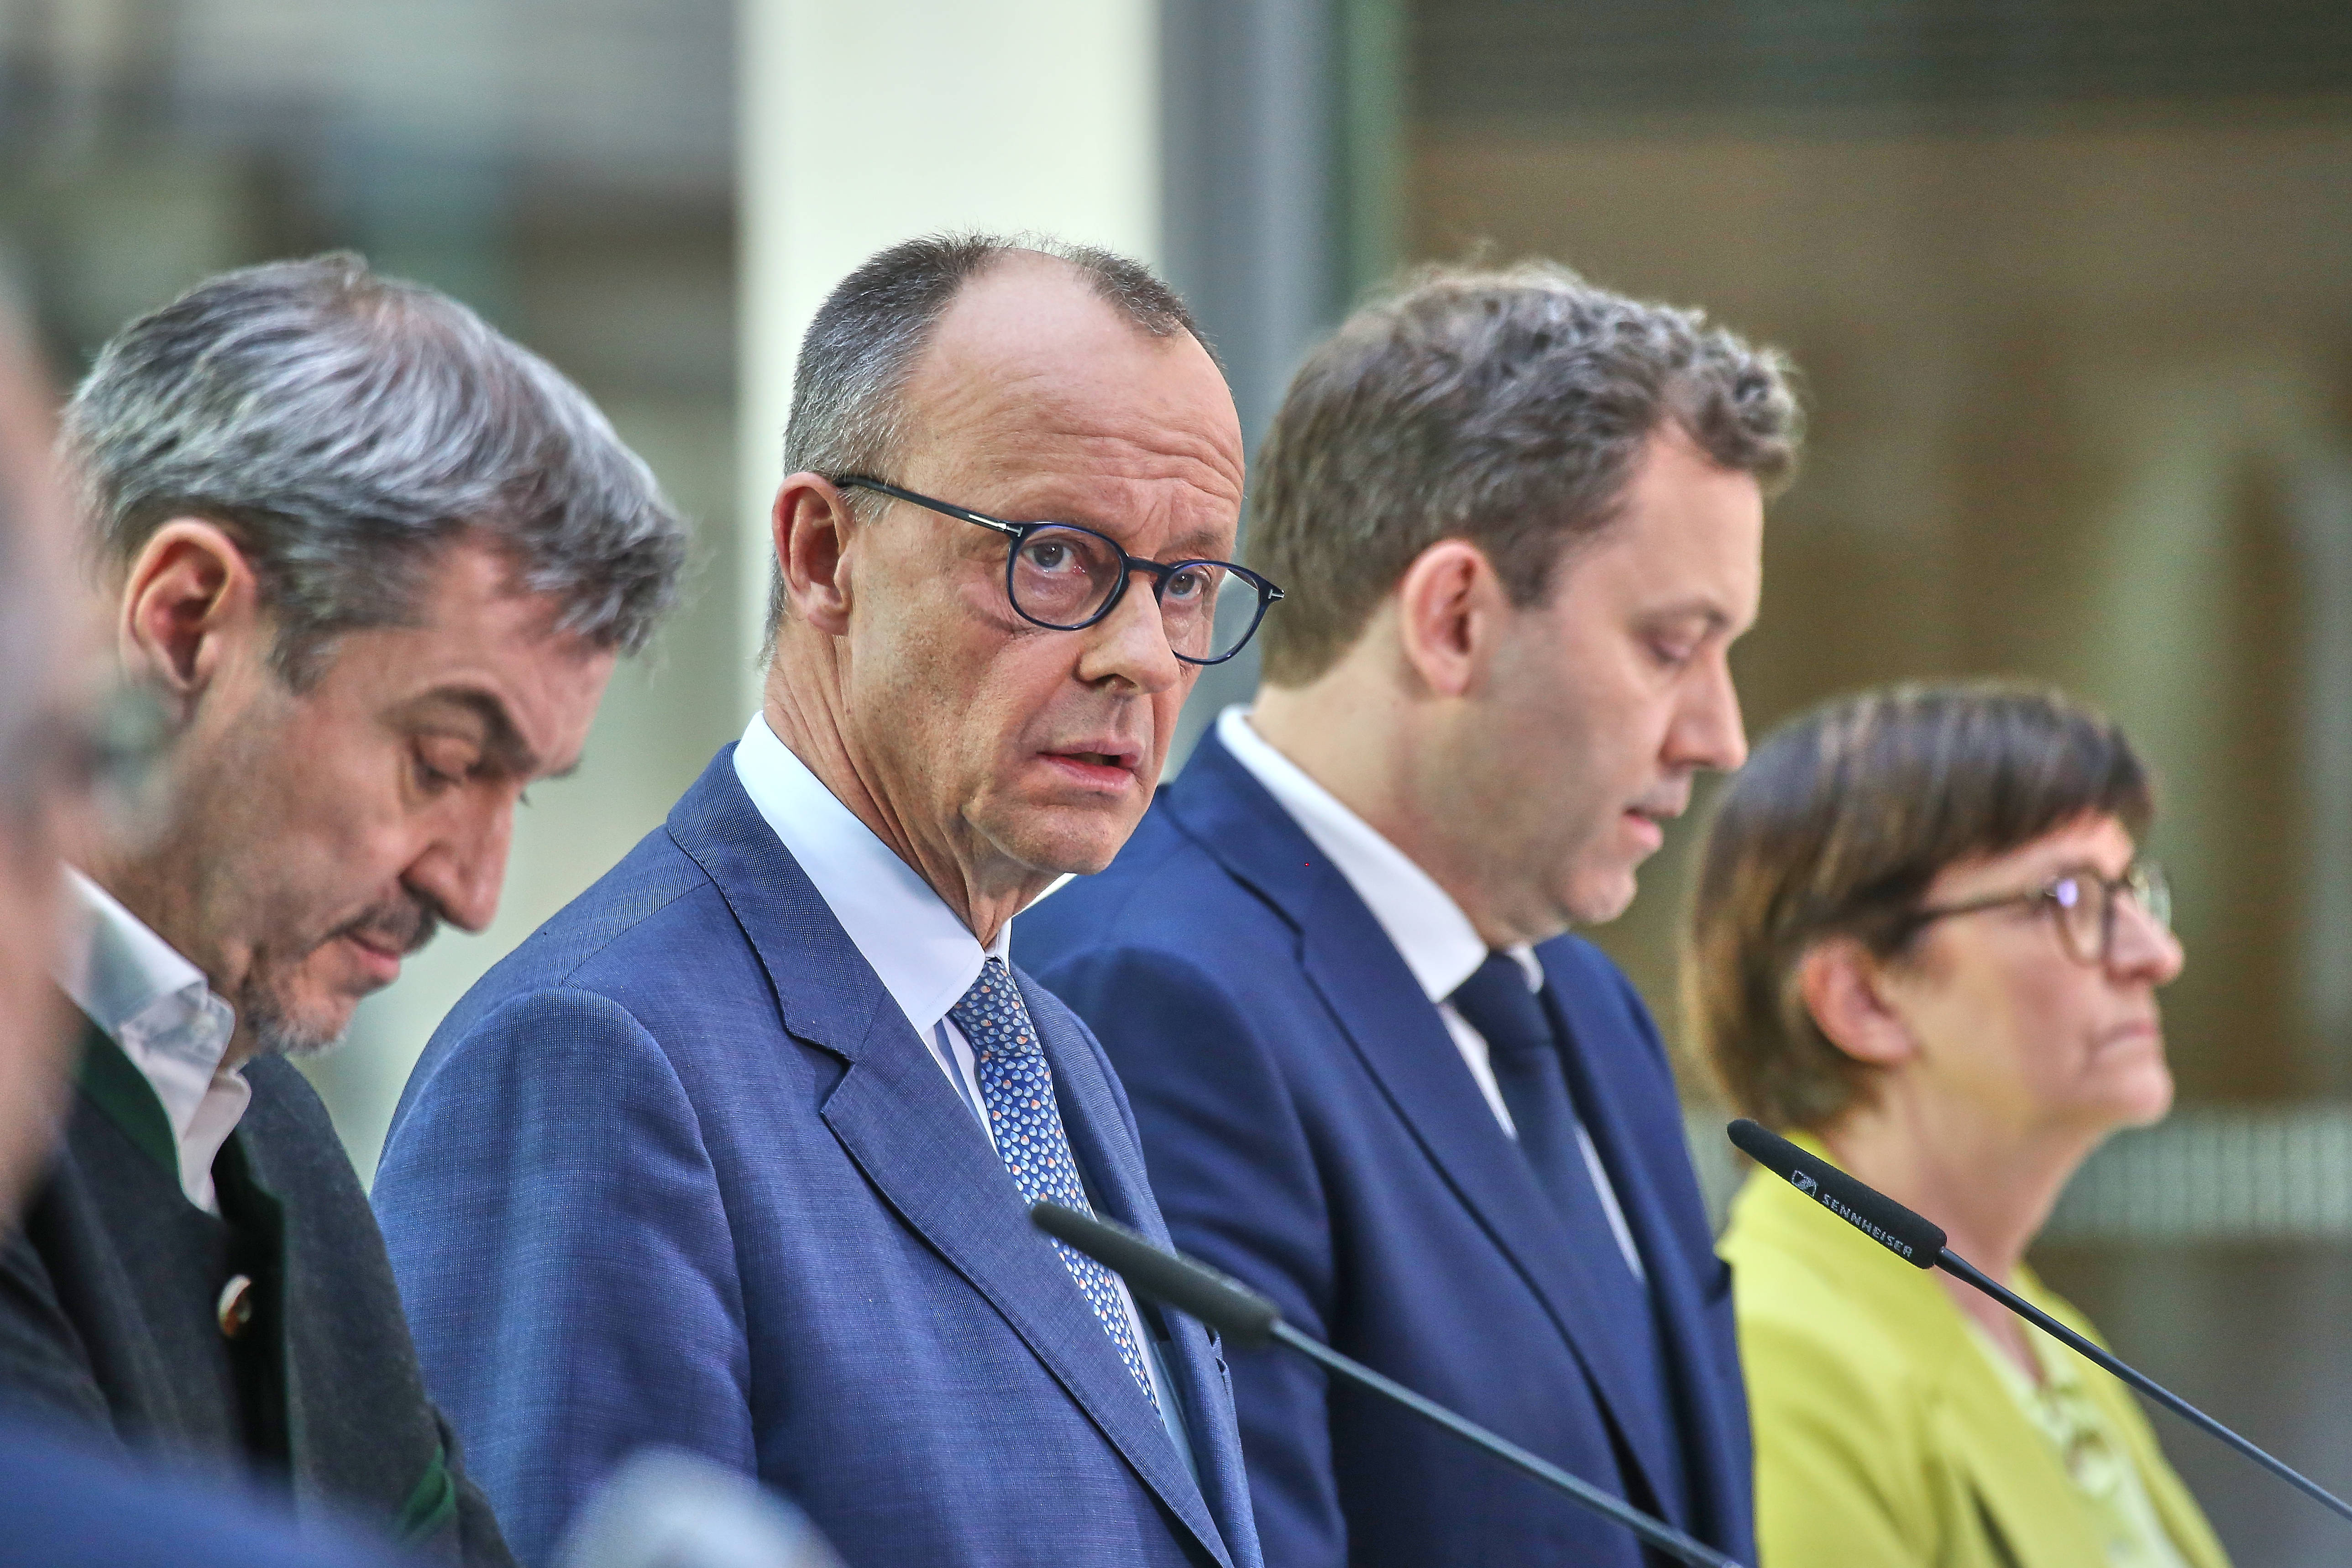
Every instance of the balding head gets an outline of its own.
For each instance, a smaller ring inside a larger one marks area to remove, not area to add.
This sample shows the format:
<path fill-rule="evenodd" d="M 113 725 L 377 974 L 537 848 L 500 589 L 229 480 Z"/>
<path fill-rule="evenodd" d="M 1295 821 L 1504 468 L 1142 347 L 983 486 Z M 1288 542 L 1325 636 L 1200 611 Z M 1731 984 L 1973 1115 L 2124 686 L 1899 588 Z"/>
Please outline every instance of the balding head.
<path fill-rule="evenodd" d="M 1221 371 L 1162 285 L 1109 287 L 1150 274 L 1087 253 L 992 242 L 957 270 L 904 362 L 866 401 L 865 446 L 844 442 L 835 461 L 787 478 L 773 512 L 781 611 L 767 711 L 779 734 L 983 936 L 1059 873 L 1106 865 L 1142 815 L 1198 667 L 1177 658 L 1146 576 L 1096 624 L 1064 632 L 1025 621 L 1009 600 L 1007 533 L 840 482 L 871 479 L 1000 521 L 1071 522 L 1108 537 L 1132 557 L 1164 563 L 1232 554 L 1244 479 L 1238 420 Z M 823 385 L 796 390 L 793 451 L 813 457 Z M 839 326 L 821 313 L 810 353 Z"/>
<path fill-rule="evenodd" d="M 1186 336 L 1206 345 L 1184 301 L 1142 264 L 1097 247 L 1065 244 L 1046 237 L 971 234 L 921 236 L 877 253 L 837 284 L 810 321 L 796 362 L 792 405 L 783 442 L 783 469 L 835 475 L 886 472 L 894 466 L 897 443 L 909 424 L 902 403 L 908 383 L 946 314 L 970 282 L 1009 261 L 1058 260 L 1087 290 L 1150 338 Z M 772 579 L 766 639 L 771 648 L 783 605 L 780 580 Z"/>

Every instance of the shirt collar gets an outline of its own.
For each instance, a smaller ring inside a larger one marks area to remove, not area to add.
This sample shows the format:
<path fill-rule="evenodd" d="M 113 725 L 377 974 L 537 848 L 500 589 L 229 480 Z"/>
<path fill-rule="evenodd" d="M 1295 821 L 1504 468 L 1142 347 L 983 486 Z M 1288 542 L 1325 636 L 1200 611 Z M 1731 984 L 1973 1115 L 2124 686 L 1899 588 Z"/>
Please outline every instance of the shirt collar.
<path fill-rule="evenodd" d="M 930 886 L 866 825 L 773 733 L 762 714 L 753 714 L 735 752 L 734 766 L 746 792 L 919 1034 L 927 1034 L 962 998 L 991 957 L 1009 963 L 1010 920 L 985 948 Z"/>
<path fill-rule="evenodd" d="M 1229 753 L 1265 788 L 1362 899 L 1431 1002 L 1443 1002 L 1481 966 L 1490 951 L 1465 913 L 1431 876 L 1317 781 L 1255 732 L 1242 704 L 1225 708 L 1217 720 L 1217 737 Z M 1541 964 L 1528 946 L 1520 943 L 1506 950 L 1520 965 L 1532 990 L 1542 984 Z"/>
<path fill-rule="evenodd" d="M 66 994 L 123 1052 L 152 1086 L 181 1147 L 184 1188 L 199 1205 L 212 1207 L 211 1165 L 214 1156 L 239 1121 L 251 1094 L 240 1072 L 221 1068 L 236 1026 L 234 1010 L 210 989 L 206 975 L 93 879 L 68 867 L 66 882 L 77 930 L 54 976 Z"/>
<path fill-rule="evenodd" d="M 166 999 L 184 998 L 209 989 L 205 974 L 96 882 L 78 869 L 67 868 L 68 892 L 79 927 L 79 942 L 68 942 L 56 979 L 73 1002 L 110 1037 L 119 1037 L 124 1026 Z"/>

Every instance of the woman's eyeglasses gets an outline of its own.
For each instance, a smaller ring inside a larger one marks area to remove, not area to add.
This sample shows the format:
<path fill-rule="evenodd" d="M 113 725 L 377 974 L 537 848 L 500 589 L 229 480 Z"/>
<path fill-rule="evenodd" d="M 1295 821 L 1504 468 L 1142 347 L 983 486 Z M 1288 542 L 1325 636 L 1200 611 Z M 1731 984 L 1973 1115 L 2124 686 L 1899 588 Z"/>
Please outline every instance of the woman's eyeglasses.
<path fill-rule="evenodd" d="M 1937 921 L 1988 910 L 2031 905 L 2050 913 L 2069 956 L 2084 964 L 2105 966 L 2112 952 L 2119 902 L 2127 899 L 2159 929 L 2170 931 L 2172 902 L 2168 881 L 2161 867 L 2151 861 L 2136 862 L 2119 877 L 2107 879 L 2090 868 L 2068 871 L 2029 891 L 1999 895 L 1914 911 L 1904 927 L 1905 937 Z"/>

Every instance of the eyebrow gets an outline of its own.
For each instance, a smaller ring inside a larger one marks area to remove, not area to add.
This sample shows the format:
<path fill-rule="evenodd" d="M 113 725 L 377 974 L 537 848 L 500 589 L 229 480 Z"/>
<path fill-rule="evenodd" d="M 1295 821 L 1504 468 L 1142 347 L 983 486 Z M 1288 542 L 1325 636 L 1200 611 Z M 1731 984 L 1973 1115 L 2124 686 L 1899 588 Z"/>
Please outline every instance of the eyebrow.
<path fill-rule="evenodd" d="M 1678 602 L 1646 612 L 1646 618 L 1653 621 L 1676 620 L 1696 617 L 1704 621 L 1710 631 L 1727 629 L 1733 625 L 1732 618 L 1718 606 L 1706 600 L 1692 599 Z"/>
<path fill-rule="evenodd" d="M 542 761 L 521 735 L 504 702 L 489 691 L 468 688 L 448 688 L 426 692 L 411 705 L 413 709 L 456 708 L 472 714 L 483 726 L 485 749 L 496 761 L 498 766 L 511 774 L 558 779 L 569 776 L 581 765 L 578 757 L 562 770 L 541 773 Z"/>
<path fill-rule="evenodd" d="M 1173 559 L 1220 559 L 1213 552 L 1215 542 L 1213 535 L 1196 532 L 1184 536 L 1171 546 Z M 1227 555 L 1232 554 L 1232 547 L 1227 547 Z"/>
<path fill-rule="evenodd" d="M 967 508 L 996 521 L 1013 522 L 1050 522 L 1086 528 L 1118 542 L 1120 524 L 1106 520 L 1088 521 L 1082 508 L 1037 509 L 1035 516 L 1021 516 L 1018 512 L 991 511 L 983 508 Z M 1213 531 L 1196 529 L 1170 542 L 1164 560 L 1176 561 L 1226 558 L 1216 554 L 1217 534 Z M 1228 555 L 1234 547 L 1227 546 Z"/>

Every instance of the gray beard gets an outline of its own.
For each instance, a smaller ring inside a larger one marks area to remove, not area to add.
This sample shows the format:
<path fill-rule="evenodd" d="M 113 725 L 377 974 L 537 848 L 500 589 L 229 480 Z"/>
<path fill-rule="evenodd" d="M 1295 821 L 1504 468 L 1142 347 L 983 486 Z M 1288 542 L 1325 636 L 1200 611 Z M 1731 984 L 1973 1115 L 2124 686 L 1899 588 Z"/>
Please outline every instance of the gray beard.
<path fill-rule="evenodd" d="M 239 999 L 239 1017 L 252 1028 L 257 1054 L 278 1055 L 296 1061 L 323 1057 L 342 1044 L 347 1031 L 339 1031 L 321 1037 L 317 1031 L 304 1027 L 285 1016 L 265 988 L 256 986 L 247 996 Z"/>

